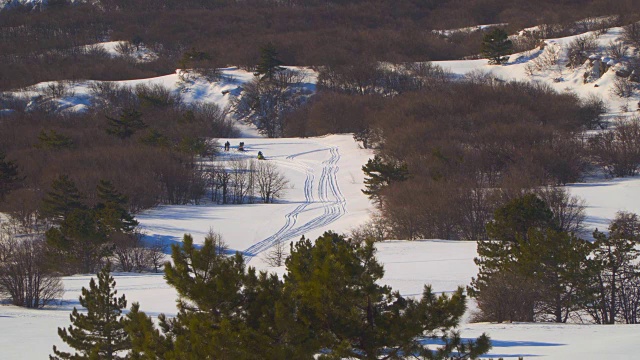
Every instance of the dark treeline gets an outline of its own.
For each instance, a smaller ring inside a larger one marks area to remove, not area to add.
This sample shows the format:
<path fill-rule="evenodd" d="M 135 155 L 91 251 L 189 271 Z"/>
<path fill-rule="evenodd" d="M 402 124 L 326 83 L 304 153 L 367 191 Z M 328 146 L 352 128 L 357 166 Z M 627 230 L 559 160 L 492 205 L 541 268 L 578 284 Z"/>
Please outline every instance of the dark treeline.
<path fill-rule="evenodd" d="M 106 83 L 94 85 L 95 107 L 80 113 L 64 113 L 47 111 L 47 98 L 40 99 L 40 106 L 30 111 L 16 111 L 0 120 L 0 154 L 4 160 L 17 166 L 17 175 L 8 195 L 0 203 L 3 211 L 27 222 L 35 216 L 42 197 L 50 188 L 50 184 L 61 175 L 66 175 L 73 181 L 90 206 L 95 204 L 95 188 L 100 180 L 109 180 L 128 198 L 131 211 L 137 211 L 162 203 L 178 204 L 201 200 L 206 190 L 206 183 L 197 158 L 214 154 L 213 138 L 232 135 L 234 131 L 221 109 L 212 104 L 188 105 L 181 103 L 180 97 L 160 87 L 139 86 L 134 89 L 118 88 Z"/>
<path fill-rule="evenodd" d="M 67 5 L 61 0 L 41 12 L 18 8 L 0 13 L 0 52 L 4 66 L 0 70 L 0 89 L 7 89 L 29 85 L 39 81 L 88 78 L 103 80 L 143 77 L 172 72 L 181 56 L 186 50 L 194 47 L 211 54 L 211 66 L 252 66 L 256 63 L 260 46 L 272 41 L 280 52 L 281 58 L 286 65 L 319 65 L 353 63 L 354 56 L 394 62 L 405 61 L 454 59 L 478 54 L 482 34 L 478 32 L 460 32 L 448 37 L 434 33 L 432 29 L 447 29 L 487 23 L 508 23 L 513 30 L 543 23 L 569 23 L 590 16 L 633 13 L 638 8 L 635 0 L 619 1 L 612 5 L 608 0 L 587 0 L 567 2 L 547 1 L 534 2 L 497 0 L 489 1 L 394 1 L 388 0 L 366 1 L 277 1 L 263 0 L 241 1 L 183 1 L 153 0 L 139 1 L 103 0 L 97 5 Z M 77 47 L 107 40 L 140 41 L 159 54 L 159 59 L 143 64 L 128 60 L 111 58 L 97 51 L 84 51 Z"/>
<path fill-rule="evenodd" d="M 544 185 L 555 185 L 578 181 L 588 166 L 588 148 L 580 135 L 599 113 L 570 93 L 559 94 L 544 85 L 534 85 L 515 82 L 502 82 L 479 74 L 473 75 L 465 82 L 446 81 L 446 73 L 425 64 L 420 76 L 414 76 L 409 84 L 397 72 L 373 71 L 367 76 L 342 69 L 338 77 L 333 70 L 321 73 L 319 79 L 319 94 L 304 106 L 288 115 L 285 121 L 289 136 L 305 136 L 350 132 L 366 146 L 376 148 L 379 156 L 364 168 L 369 177 L 366 191 L 378 204 L 393 236 L 399 238 L 481 239 L 486 237 L 485 226 L 497 206 L 529 189 Z"/>

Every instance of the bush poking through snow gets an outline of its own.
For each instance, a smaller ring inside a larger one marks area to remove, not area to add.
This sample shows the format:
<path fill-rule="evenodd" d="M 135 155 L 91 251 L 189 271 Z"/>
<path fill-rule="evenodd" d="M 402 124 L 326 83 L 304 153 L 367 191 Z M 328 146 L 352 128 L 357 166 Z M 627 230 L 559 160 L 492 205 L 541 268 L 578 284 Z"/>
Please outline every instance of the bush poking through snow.
<path fill-rule="evenodd" d="M 544 72 L 550 70 L 557 70 L 556 68 L 559 62 L 561 53 L 561 48 L 557 44 L 553 43 L 545 46 L 540 55 L 529 62 L 525 66 L 525 71 L 528 76 L 532 76 L 539 72 Z"/>
<path fill-rule="evenodd" d="M 619 61 L 623 59 L 626 55 L 628 50 L 628 48 L 624 43 L 624 42 L 619 41 L 613 42 L 615 41 L 610 41 L 606 47 L 606 52 L 607 56 L 615 60 Z"/>
<path fill-rule="evenodd" d="M 569 61 L 568 65 L 572 68 L 576 68 L 580 66 L 588 59 L 590 55 L 597 51 L 598 45 L 595 36 L 584 35 L 577 37 L 567 45 L 567 53 Z"/>
<path fill-rule="evenodd" d="M 623 40 L 627 43 L 640 48 L 640 23 L 636 22 L 628 25 L 623 28 Z"/>
<path fill-rule="evenodd" d="M 42 236 L 36 235 L 19 236 L 4 227 L 0 227 L 0 296 L 7 296 L 13 305 L 29 308 L 41 308 L 55 301 L 61 297 L 64 291 L 63 284 L 59 275 L 50 268 L 46 258 L 48 249 Z"/>
<path fill-rule="evenodd" d="M 636 117 L 629 120 L 625 120 L 619 119 L 612 130 L 600 133 L 590 140 L 590 145 L 591 151 L 598 164 L 601 165 L 610 176 L 617 177 L 633 176 L 637 174 L 640 163 L 640 119 Z"/>
<path fill-rule="evenodd" d="M 617 96 L 623 98 L 627 98 L 631 97 L 634 91 L 635 87 L 628 77 L 616 77 L 614 81 L 613 87 L 611 89 L 612 93 Z"/>
<path fill-rule="evenodd" d="M 277 241 L 272 247 L 272 248 L 267 251 L 264 257 L 265 262 L 272 267 L 279 267 L 284 265 L 285 260 L 287 256 L 285 241 Z"/>

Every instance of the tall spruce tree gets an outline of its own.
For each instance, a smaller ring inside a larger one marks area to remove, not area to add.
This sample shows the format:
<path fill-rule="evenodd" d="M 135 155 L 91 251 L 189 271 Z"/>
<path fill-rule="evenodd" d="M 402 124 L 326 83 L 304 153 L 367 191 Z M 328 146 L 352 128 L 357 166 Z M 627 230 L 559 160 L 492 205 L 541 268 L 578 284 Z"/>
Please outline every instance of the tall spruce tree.
<path fill-rule="evenodd" d="M 487 319 L 493 321 L 509 320 L 514 321 L 535 321 L 536 317 L 557 322 L 566 322 L 570 316 L 584 306 L 588 293 L 585 286 L 589 281 L 593 264 L 589 259 L 591 248 L 589 243 L 573 235 L 561 231 L 556 218 L 546 203 L 534 194 L 528 194 L 512 200 L 495 211 L 493 220 L 487 226 L 488 241 L 479 241 L 477 247 L 478 257 L 473 260 L 479 267 L 478 277 L 473 279 L 470 294 L 477 298 L 482 312 L 484 305 L 488 309 L 500 299 L 491 300 L 486 297 L 501 293 L 494 288 L 510 289 L 509 295 L 515 302 L 501 306 L 510 308 L 509 318 Z"/>
<path fill-rule="evenodd" d="M 128 108 L 123 110 L 118 118 L 114 118 L 106 115 L 107 121 L 107 127 L 106 132 L 111 135 L 113 135 L 121 139 L 126 139 L 132 136 L 137 131 L 146 128 L 147 126 L 142 120 L 142 113 L 133 108 Z"/>
<path fill-rule="evenodd" d="M 83 202 L 83 197 L 72 180 L 66 175 L 61 175 L 51 183 L 51 190 L 47 192 L 42 201 L 40 209 L 41 216 L 49 219 L 57 223 L 63 221 L 68 214 L 75 210 L 87 209 Z"/>
<path fill-rule="evenodd" d="M 38 143 L 37 147 L 45 149 L 59 150 L 64 149 L 68 149 L 73 148 L 74 144 L 73 140 L 69 137 L 54 130 L 46 131 L 42 130 L 38 136 Z"/>
<path fill-rule="evenodd" d="M 105 266 L 97 275 L 98 283 L 92 278 L 88 289 L 82 287 L 82 294 L 79 298 L 80 304 L 88 310 L 86 314 L 80 313 L 75 306 L 70 318 L 72 324 L 67 328 L 58 328 L 58 334 L 63 341 L 77 352 L 73 354 L 58 350 L 56 346 L 52 347 L 55 355 L 50 356 L 50 360 L 57 360 L 103 359 L 107 360 L 126 359 L 126 353 L 131 347 L 130 337 L 125 330 L 127 323 L 127 318 L 120 316 L 127 303 L 124 295 L 117 297 L 116 282 L 110 274 L 110 266 Z"/>
<path fill-rule="evenodd" d="M 407 180 L 409 176 L 409 172 L 406 164 L 390 162 L 385 162 L 379 155 L 375 155 L 373 159 L 369 159 L 366 164 L 361 167 L 366 176 L 365 181 L 364 179 L 365 189 L 361 191 L 371 199 L 379 203 L 381 202 L 380 194 L 383 189 L 392 183 Z"/>
<path fill-rule="evenodd" d="M 6 159 L 6 155 L 2 152 L 0 152 L 0 201 L 4 200 L 5 196 L 11 191 L 17 188 L 24 178 L 19 176 L 18 167 L 15 163 L 10 161 Z"/>
<path fill-rule="evenodd" d="M 256 71 L 254 73 L 255 76 L 262 76 L 268 80 L 272 80 L 275 74 L 285 68 L 280 66 L 284 63 L 277 58 L 278 53 L 274 45 L 270 41 L 268 44 L 261 48 L 260 60 L 256 67 Z"/>
<path fill-rule="evenodd" d="M 45 235 L 47 243 L 50 247 L 53 257 L 59 260 L 56 264 L 62 272 L 69 274 L 78 273 L 92 273 L 100 263 L 101 259 L 110 254 L 111 249 L 108 243 L 108 239 L 107 234 L 100 225 L 97 216 L 96 211 L 92 209 L 75 209 L 66 215 L 60 223 L 58 227 L 53 227 L 46 231 Z"/>
<path fill-rule="evenodd" d="M 551 321 L 559 323 L 566 323 L 572 315 L 579 314 L 591 300 L 588 289 L 596 269 L 596 264 L 590 257 L 592 249 L 592 244 L 571 234 L 551 229 L 540 230 L 531 227 L 527 242 L 520 242 L 520 246 L 514 249 L 514 261 L 507 269 L 518 274 L 523 278 L 531 281 L 538 289 L 536 299 L 536 316 L 545 321 Z"/>
<path fill-rule="evenodd" d="M 131 233 L 139 224 L 129 212 L 126 207 L 128 202 L 127 197 L 121 193 L 117 191 L 110 181 L 101 180 L 97 186 L 97 194 L 99 201 L 95 208 L 98 220 L 105 232 Z"/>
<path fill-rule="evenodd" d="M 512 41 L 508 39 L 508 35 L 505 30 L 496 27 L 495 29 L 485 34 L 484 34 L 481 46 L 481 54 L 485 57 L 489 59 L 489 63 L 492 64 L 498 65 L 506 61 L 505 56 L 509 54 L 513 47 Z"/>

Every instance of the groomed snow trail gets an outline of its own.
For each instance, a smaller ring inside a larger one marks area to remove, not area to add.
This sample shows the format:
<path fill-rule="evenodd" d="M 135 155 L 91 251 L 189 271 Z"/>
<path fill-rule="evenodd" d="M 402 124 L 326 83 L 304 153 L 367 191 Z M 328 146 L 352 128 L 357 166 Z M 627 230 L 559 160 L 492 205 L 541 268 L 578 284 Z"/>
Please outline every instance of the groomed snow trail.
<path fill-rule="evenodd" d="M 285 223 L 277 232 L 247 248 L 243 252 L 248 261 L 262 252 L 279 243 L 287 241 L 300 236 L 314 229 L 327 226 L 347 213 L 347 201 L 341 192 L 337 177 L 341 156 L 338 147 L 330 147 L 289 155 L 283 160 L 271 160 L 278 162 L 282 166 L 306 173 L 306 178 L 304 182 L 304 201 L 285 216 Z M 328 152 L 329 158 L 321 162 L 321 174 L 316 183 L 315 168 L 306 164 L 305 160 L 299 159 L 303 156 L 319 152 Z M 296 227 L 300 215 L 306 212 L 319 209 L 323 210 L 321 214 L 304 223 Z M 314 188 L 317 189 L 317 202 L 314 196 Z M 312 205 L 319 205 L 319 208 Z"/>

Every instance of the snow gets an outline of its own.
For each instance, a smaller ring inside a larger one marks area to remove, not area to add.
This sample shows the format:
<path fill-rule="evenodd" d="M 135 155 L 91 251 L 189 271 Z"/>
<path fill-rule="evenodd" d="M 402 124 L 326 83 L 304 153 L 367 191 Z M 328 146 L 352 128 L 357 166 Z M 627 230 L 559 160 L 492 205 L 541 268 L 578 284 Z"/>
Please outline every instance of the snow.
<path fill-rule="evenodd" d="M 494 24 L 486 24 L 460 28 L 455 29 L 437 30 L 432 30 L 433 33 L 447 37 L 457 33 L 470 33 L 484 30 L 495 27 L 503 27 L 509 25 L 506 23 L 496 23 Z"/>
<path fill-rule="evenodd" d="M 593 95 L 600 97 L 608 104 L 612 115 L 629 115 L 619 109 L 626 105 L 635 105 L 640 99 L 637 91 L 631 98 L 622 99 L 613 94 L 612 90 L 615 78 L 615 72 L 621 64 L 616 64 L 598 79 L 592 82 L 584 83 L 583 73 L 588 70 L 585 65 L 572 69 L 565 66 L 568 60 L 565 47 L 578 37 L 591 36 L 597 36 L 596 32 L 588 32 L 583 34 L 561 38 L 545 40 L 546 44 L 544 51 L 536 49 L 529 51 L 511 55 L 509 61 L 502 65 L 489 65 L 487 59 L 472 60 L 438 61 L 432 63 L 442 66 L 457 76 L 462 77 L 475 72 L 483 72 L 506 81 L 518 80 L 545 83 L 558 92 L 572 92 L 583 98 Z M 557 65 L 531 76 L 527 75 L 527 66 L 533 61 L 554 46 L 560 50 L 560 57 Z M 611 42 L 615 42 L 621 37 L 623 29 L 619 27 L 609 29 L 606 33 L 596 37 L 599 53 L 604 54 L 607 45 Z"/>
<path fill-rule="evenodd" d="M 222 234 L 232 250 L 243 251 L 250 257 L 258 256 L 258 260 L 251 259 L 251 264 L 262 261 L 259 255 L 275 243 L 298 239 L 303 235 L 314 239 L 330 228 L 338 232 L 346 232 L 352 227 L 365 221 L 370 215 L 371 206 L 367 197 L 361 192 L 364 176 L 360 168 L 372 155 L 371 151 L 361 150 L 350 135 L 333 135 L 325 137 L 302 139 L 268 139 L 262 138 L 230 139 L 234 146 L 241 141 L 245 142 L 245 152 L 237 152 L 233 149 L 219 158 L 221 162 L 237 158 L 256 159 L 258 151 L 262 151 L 268 161 L 278 166 L 291 183 L 283 199 L 274 204 L 215 205 L 185 206 L 163 206 L 144 212 L 137 217 L 148 237 L 170 241 L 179 241 L 186 232 L 192 233 L 195 243 L 201 242 L 210 228 Z"/>
<path fill-rule="evenodd" d="M 199 244 L 210 228 L 221 233 L 231 249 L 245 252 L 250 265 L 260 269 L 283 273 L 283 268 L 272 269 L 264 262 L 264 255 L 275 242 L 290 242 L 305 236 L 315 238 L 326 230 L 344 232 L 367 221 L 374 207 L 361 192 L 363 177 L 361 167 L 372 155 L 371 151 L 361 149 L 350 135 L 332 135 L 318 138 L 292 139 L 266 139 L 257 137 L 255 129 L 245 128 L 245 138 L 229 139 L 233 146 L 244 140 L 247 151 L 224 153 L 218 161 L 254 157 L 262 150 L 269 162 L 276 164 L 290 181 L 291 186 L 275 204 L 162 206 L 147 211 L 137 216 L 149 239 L 160 239 L 170 242 L 179 242 L 184 233 L 191 233 Z M 640 350 L 639 325 L 517 324 L 470 324 L 466 321 L 461 325 L 462 337 L 471 338 L 486 332 L 492 337 L 494 347 L 485 358 L 540 357 L 546 359 L 633 359 Z M 424 284 L 432 284 L 436 292 L 452 292 L 459 286 L 466 286 L 478 270 L 472 259 L 476 256 L 476 243 L 442 240 L 390 241 L 377 244 L 379 260 L 385 265 L 385 277 L 382 281 L 406 296 L 420 296 Z M 62 346 L 55 329 L 69 324 L 69 315 L 83 286 L 88 286 L 90 275 L 64 277 L 66 291 L 62 304 L 43 310 L 29 310 L 7 305 L 0 307 L 0 359 L 41 359 L 50 354 L 52 345 Z M 513 55 L 507 65 L 489 66 L 486 60 L 436 62 L 460 77 L 475 71 L 484 71 L 501 78 L 544 82 L 559 91 L 572 91 L 582 97 L 595 93 L 612 104 L 610 116 L 625 115 L 617 109 L 629 102 L 638 102 L 638 97 L 623 100 L 611 95 L 615 66 L 595 82 L 583 83 L 582 75 L 587 68 L 571 69 L 561 66 L 528 77 L 525 65 L 543 53 L 539 50 Z M 587 227 L 604 229 L 618 210 L 640 212 L 640 178 L 598 179 L 568 186 L 570 192 L 587 200 Z M 117 82 L 122 85 L 159 84 L 181 93 L 187 103 L 206 101 L 226 108 L 231 94 L 223 95 L 223 91 L 238 93 L 242 84 L 253 79 L 253 74 L 237 68 L 225 68 L 221 81 L 211 82 L 200 79 L 188 82 L 180 81 L 179 73 L 154 78 Z M 160 274 L 116 274 L 117 288 L 132 302 L 140 302 L 142 310 L 154 316 L 160 313 L 175 314 L 176 292 L 166 284 Z M 73 95 L 56 100 L 65 111 L 77 111 L 91 104 L 89 88 L 91 81 L 71 83 Z M 601 47 L 620 36 L 620 28 L 615 28 L 596 39 Z M 298 67 L 307 74 L 304 86 L 315 89 L 316 72 Z M 563 46 L 576 37 L 547 40 L 547 46 Z M 43 82 L 26 95 L 42 97 Z M 475 307 L 472 301 L 466 319 Z"/>
<path fill-rule="evenodd" d="M 579 197 L 585 199 L 587 207 L 587 216 L 585 224 L 590 233 L 597 228 L 601 231 L 606 230 L 611 219 L 615 217 L 616 212 L 621 211 L 625 211 L 640 214 L 640 203 L 636 200 L 640 198 L 640 178 L 632 178 L 602 179 L 584 183 L 571 184 L 567 186 L 568 190 L 574 195 Z"/>

